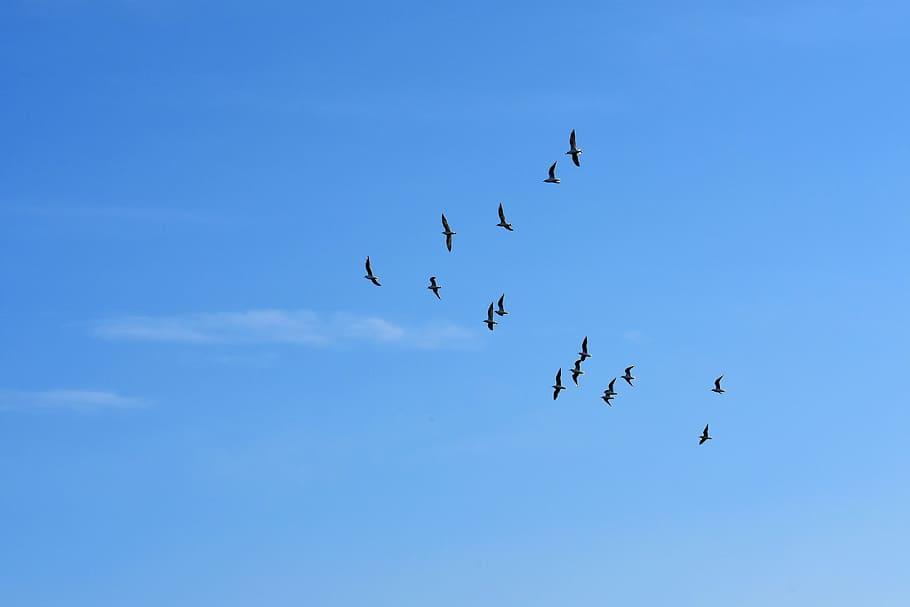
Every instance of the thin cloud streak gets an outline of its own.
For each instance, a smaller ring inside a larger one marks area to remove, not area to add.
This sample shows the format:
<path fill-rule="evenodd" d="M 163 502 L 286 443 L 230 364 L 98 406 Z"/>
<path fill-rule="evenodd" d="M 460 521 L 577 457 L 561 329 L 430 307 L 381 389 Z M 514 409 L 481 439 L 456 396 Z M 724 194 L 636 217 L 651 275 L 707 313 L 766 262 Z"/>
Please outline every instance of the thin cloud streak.
<path fill-rule="evenodd" d="M 81 411 L 95 411 L 109 409 L 126 409 L 139 407 L 145 404 L 139 399 L 128 397 L 109 391 L 69 389 L 58 389 L 60 390 L 28 391 L 0 390 L 0 409 L 42 408 L 49 409 L 65 409 Z"/>
<path fill-rule="evenodd" d="M 342 313 L 323 315 L 310 310 L 259 309 L 237 312 L 189 314 L 162 317 L 148 316 L 129 316 L 102 320 L 94 324 L 93 334 L 101 339 L 169 343 L 201 344 L 287 344 L 314 347 L 328 347 L 357 342 L 366 342 L 420 349 L 470 349 L 478 344 L 477 333 L 451 323 L 432 323 L 410 327 L 400 325 L 379 317 L 354 315 Z"/>

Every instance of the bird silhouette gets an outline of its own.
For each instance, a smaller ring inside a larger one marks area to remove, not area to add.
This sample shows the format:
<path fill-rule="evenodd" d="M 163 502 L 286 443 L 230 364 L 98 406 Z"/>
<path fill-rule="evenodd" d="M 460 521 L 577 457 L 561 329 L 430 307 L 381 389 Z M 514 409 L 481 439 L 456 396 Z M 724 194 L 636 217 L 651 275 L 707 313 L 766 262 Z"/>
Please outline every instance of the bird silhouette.
<path fill-rule="evenodd" d="M 581 368 L 582 360 L 580 359 L 575 361 L 574 366 L 572 373 L 572 379 L 576 386 L 578 386 L 578 377 L 584 374 L 584 372 Z"/>
<path fill-rule="evenodd" d="M 631 370 L 635 367 L 633 365 L 626 368 L 623 376 L 622 377 L 629 385 L 634 387 L 633 380 L 635 380 L 635 377 L 631 375 Z"/>
<path fill-rule="evenodd" d="M 584 151 L 576 147 L 576 134 L 575 129 L 572 129 L 569 137 L 569 141 L 570 149 L 564 154 L 570 155 L 574 164 L 578 167 L 580 167 L 580 155 Z"/>
<path fill-rule="evenodd" d="M 715 379 L 714 385 L 714 389 L 713 387 L 711 391 L 716 393 L 721 394 L 725 393 L 725 390 L 721 386 L 721 381 L 724 376 L 722 375 Z"/>
<path fill-rule="evenodd" d="M 709 427 L 707 423 L 699 439 L 699 445 L 703 444 L 707 441 L 713 439 L 709 434 Z"/>
<path fill-rule="evenodd" d="M 562 385 L 561 380 L 561 369 L 560 367 L 555 377 L 555 385 L 552 386 L 553 390 L 554 388 L 553 397 L 554 402 L 558 398 L 560 391 L 567 389 Z"/>
<path fill-rule="evenodd" d="M 452 231 L 450 227 L 446 217 L 443 212 L 441 219 L 444 230 L 442 233 L 446 238 L 446 247 L 449 252 L 452 252 L 453 237 L 457 232 Z"/>
<path fill-rule="evenodd" d="M 605 390 L 603 396 L 602 394 L 601 398 L 608 406 L 612 407 L 612 401 L 615 396 L 615 395 L 607 390 Z"/>
<path fill-rule="evenodd" d="M 494 325 L 499 324 L 493 319 L 494 311 L 493 309 L 494 305 L 491 301 L 487 313 L 487 319 L 483 321 L 487 326 L 490 331 L 494 331 Z"/>
<path fill-rule="evenodd" d="M 548 168 L 548 178 L 543 181 L 546 183 L 551 183 L 558 184 L 560 183 L 560 179 L 556 177 L 556 172 L 557 162 L 555 162 Z"/>
<path fill-rule="evenodd" d="M 371 257 L 367 256 L 365 264 L 366 272 L 365 278 L 369 280 L 376 286 L 381 286 L 380 282 L 378 277 L 374 275 L 372 270 L 370 258 Z"/>
<path fill-rule="evenodd" d="M 586 336 L 583 340 L 581 348 L 581 352 L 578 353 L 582 361 L 584 361 L 592 356 L 588 352 L 588 337 Z"/>
<path fill-rule="evenodd" d="M 438 285 L 436 276 L 431 276 L 429 280 L 431 284 L 427 288 L 433 292 L 437 299 L 441 299 L 439 291 L 442 287 Z"/>
<path fill-rule="evenodd" d="M 504 294 L 502 294 L 497 303 L 498 309 L 494 312 L 500 316 L 504 316 L 509 314 L 504 307 Z"/>
<path fill-rule="evenodd" d="M 505 216 L 503 208 L 502 203 L 500 203 L 498 209 L 498 213 L 500 221 L 496 226 L 501 227 L 508 231 L 513 231 L 512 224 L 508 223 Z"/>

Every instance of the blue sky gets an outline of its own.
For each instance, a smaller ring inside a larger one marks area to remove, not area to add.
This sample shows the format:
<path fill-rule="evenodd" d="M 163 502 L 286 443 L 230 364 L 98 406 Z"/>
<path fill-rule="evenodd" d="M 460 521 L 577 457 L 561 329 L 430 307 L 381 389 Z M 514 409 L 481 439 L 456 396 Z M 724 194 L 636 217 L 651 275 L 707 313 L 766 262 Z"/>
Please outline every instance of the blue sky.
<path fill-rule="evenodd" d="M 908 323 L 910 81 L 905 78 L 910 8 L 902 2 L 482 3 L 357 3 L 11 0 L 0 6 L 0 274 L 4 295 L 0 300 L 0 598 L 14 606 L 467 605 L 904 605 L 908 582 Z M 570 367 L 584 335 L 592 342 L 582 386 L 550 400 L 554 371 Z M 599 392 L 630 363 L 640 380 L 606 409 Z M 482 324 L 487 304 L 505 291 L 511 314 L 490 335 Z M 438 215 L 444 210 L 457 234 L 452 254 L 444 250 Z M 584 152 L 579 170 L 563 156 L 572 127 Z M 384 283 L 378 290 L 361 278 L 366 254 Z M 497 203 L 503 202 L 515 233 L 495 229 Z M 431 273 L 444 285 L 440 302 L 424 288 Z M 557 158 L 562 185 L 540 183 Z M 729 392 L 718 398 L 708 388 L 721 372 Z M 697 448 L 697 434 L 709 421 L 715 439 Z"/>

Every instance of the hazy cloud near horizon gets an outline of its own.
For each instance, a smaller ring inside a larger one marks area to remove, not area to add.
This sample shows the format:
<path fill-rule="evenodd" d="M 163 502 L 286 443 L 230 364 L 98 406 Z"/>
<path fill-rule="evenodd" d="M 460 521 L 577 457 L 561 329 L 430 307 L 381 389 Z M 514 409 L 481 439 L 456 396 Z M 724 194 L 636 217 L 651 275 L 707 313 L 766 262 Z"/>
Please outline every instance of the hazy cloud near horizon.
<path fill-rule="evenodd" d="M 202 313 L 165 316 L 127 316 L 104 319 L 94 323 L 92 331 L 96 337 L 111 340 L 196 344 L 293 344 L 314 347 L 327 347 L 356 342 L 366 342 L 421 349 L 471 348 L 477 345 L 477 332 L 449 322 L 434 322 L 410 326 L 393 322 L 377 316 L 363 316 L 344 313 L 321 314 L 311 310 L 256 309 L 236 312 Z"/>

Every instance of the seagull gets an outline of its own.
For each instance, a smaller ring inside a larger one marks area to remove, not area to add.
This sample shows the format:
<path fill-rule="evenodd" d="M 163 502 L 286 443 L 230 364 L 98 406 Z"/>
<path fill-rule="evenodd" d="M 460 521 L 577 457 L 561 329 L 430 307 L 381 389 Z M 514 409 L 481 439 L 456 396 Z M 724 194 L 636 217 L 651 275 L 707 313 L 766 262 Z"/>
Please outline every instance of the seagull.
<path fill-rule="evenodd" d="M 709 426 L 707 423 L 699 439 L 699 445 L 703 444 L 707 441 L 712 439 L 712 438 L 709 434 Z"/>
<path fill-rule="evenodd" d="M 560 183 L 560 179 L 556 177 L 556 170 L 557 162 L 554 162 L 549 168 L 548 173 L 549 177 L 543 181 L 546 183 L 551 183 L 558 184 Z"/>
<path fill-rule="evenodd" d="M 572 129 L 569 137 L 569 141 L 570 149 L 565 154 L 571 156 L 574 164 L 578 167 L 580 167 L 580 163 L 579 156 L 584 151 L 576 146 L 576 136 L 575 129 Z"/>
<path fill-rule="evenodd" d="M 721 380 L 723 379 L 723 375 L 722 375 L 717 378 L 716 379 L 714 383 L 714 387 L 711 391 L 719 394 L 723 394 L 725 391 L 721 386 Z"/>
<path fill-rule="evenodd" d="M 500 220 L 496 227 L 501 227 L 508 231 L 513 231 L 512 225 L 507 222 L 504 212 L 502 204 L 500 202 L 498 209 L 498 213 Z"/>
<path fill-rule="evenodd" d="M 493 318 L 494 310 L 493 312 L 494 305 L 491 301 L 487 313 L 487 318 L 484 322 L 487 326 L 490 331 L 494 331 L 494 325 L 498 324 Z"/>
<path fill-rule="evenodd" d="M 572 373 L 572 379 L 576 386 L 578 386 L 578 377 L 584 374 L 584 372 L 581 368 L 582 360 L 580 359 L 575 361 L 574 367 Z"/>
<path fill-rule="evenodd" d="M 498 301 L 498 308 L 495 312 L 497 315 L 502 316 L 508 315 L 508 313 L 504 307 L 504 294 L 502 294 Z"/>
<path fill-rule="evenodd" d="M 437 279 L 434 275 L 429 278 L 430 284 L 427 288 L 433 292 L 437 299 L 441 299 L 439 292 L 441 288 L 437 283 Z"/>
<path fill-rule="evenodd" d="M 629 385 L 634 387 L 632 381 L 637 378 L 631 375 L 631 370 L 635 367 L 633 365 L 626 368 L 623 376 L 622 377 Z"/>
<path fill-rule="evenodd" d="M 442 234 L 446 236 L 446 246 L 448 251 L 451 252 L 452 250 L 452 238 L 456 233 L 452 231 L 446 218 L 445 214 L 443 212 L 442 217 L 442 223 L 444 230 Z"/>
<path fill-rule="evenodd" d="M 372 283 L 377 286 L 381 286 L 380 282 L 378 277 L 374 275 L 371 266 L 370 256 L 367 256 L 365 264 L 367 274 L 363 277 L 373 282 Z"/>
<path fill-rule="evenodd" d="M 592 356 L 588 352 L 588 340 L 587 335 L 583 340 L 581 350 L 582 351 L 578 353 L 582 362 L 584 361 Z"/>
<path fill-rule="evenodd" d="M 560 391 L 566 389 L 561 382 L 561 367 L 557 373 L 555 377 L 556 384 L 551 387 L 554 389 L 553 398 L 554 402 L 558 398 Z"/>
<path fill-rule="evenodd" d="M 618 393 L 614 390 L 614 385 L 616 380 L 615 376 L 610 382 L 606 391 L 605 389 L 605 394 L 609 394 L 610 396 L 614 396 Z"/>

